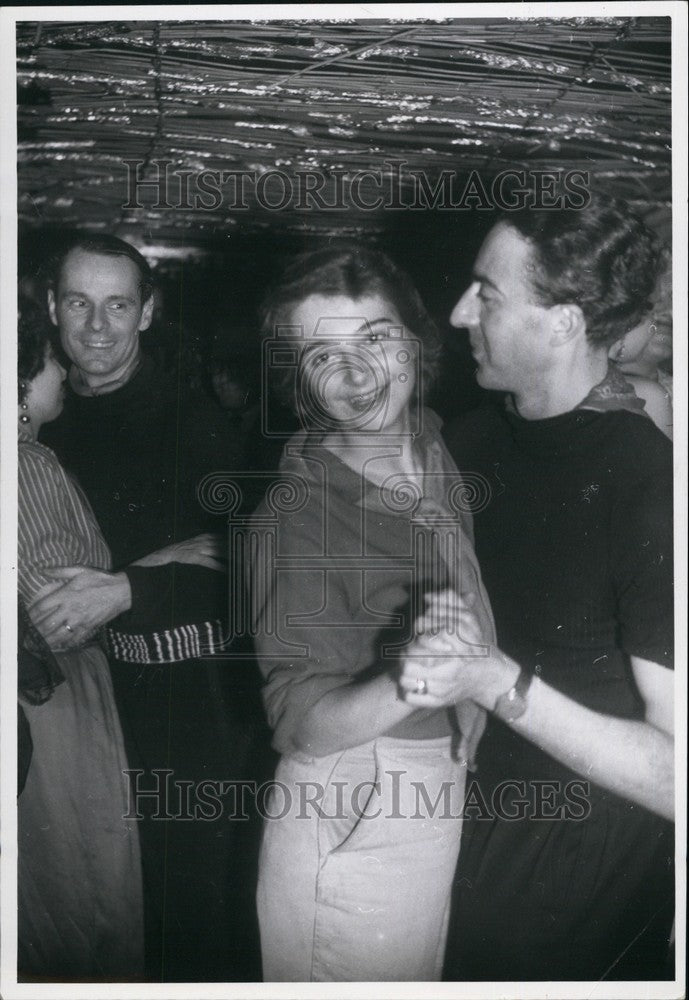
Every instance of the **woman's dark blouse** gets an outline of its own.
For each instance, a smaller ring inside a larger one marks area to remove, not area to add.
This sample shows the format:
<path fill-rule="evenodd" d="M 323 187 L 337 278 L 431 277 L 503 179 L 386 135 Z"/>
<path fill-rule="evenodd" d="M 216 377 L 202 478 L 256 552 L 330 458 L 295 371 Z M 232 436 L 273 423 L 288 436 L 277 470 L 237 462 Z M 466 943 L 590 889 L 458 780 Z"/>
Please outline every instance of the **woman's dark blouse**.
<path fill-rule="evenodd" d="M 401 476 L 396 489 L 385 490 L 369 482 L 315 440 L 299 434 L 288 445 L 279 470 L 290 486 L 281 493 L 288 500 L 281 511 L 270 493 L 253 515 L 252 526 L 261 545 L 250 561 L 256 620 L 255 642 L 265 683 L 264 697 L 276 749 L 284 754 L 298 752 L 295 736 L 302 718 L 312 704 L 334 689 L 389 671 L 394 676 L 405 646 L 413 637 L 414 618 L 424 609 L 423 593 L 450 586 L 458 592 L 476 595 L 475 609 L 486 644 L 495 641 L 489 602 L 481 582 L 472 542 L 471 515 L 463 503 L 463 481 L 441 442 L 438 416 L 425 410 L 424 432 L 418 444 L 425 465 L 422 481 L 411 482 Z M 457 733 L 454 712 L 442 709 L 416 712 L 388 731 L 388 735 L 408 739 L 425 739 Z M 449 562 L 436 558 L 438 540 L 450 537 L 457 543 L 450 550 Z M 474 655 L 487 655 L 484 645 Z"/>

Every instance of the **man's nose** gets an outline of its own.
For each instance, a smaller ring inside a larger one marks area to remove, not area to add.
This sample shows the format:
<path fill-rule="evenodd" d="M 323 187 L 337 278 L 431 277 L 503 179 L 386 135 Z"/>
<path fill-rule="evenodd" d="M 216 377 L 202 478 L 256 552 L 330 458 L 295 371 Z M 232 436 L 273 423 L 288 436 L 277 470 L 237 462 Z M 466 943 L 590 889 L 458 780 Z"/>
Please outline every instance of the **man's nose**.
<path fill-rule="evenodd" d="M 91 328 L 95 331 L 101 331 L 106 324 L 107 318 L 104 308 L 94 305 L 91 309 L 89 315 L 89 323 Z"/>
<path fill-rule="evenodd" d="M 457 328 L 466 328 L 475 325 L 479 322 L 479 303 L 478 296 L 479 282 L 473 282 L 465 292 L 457 303 L 452 312 L 450 318 L 451 325 Z"/>

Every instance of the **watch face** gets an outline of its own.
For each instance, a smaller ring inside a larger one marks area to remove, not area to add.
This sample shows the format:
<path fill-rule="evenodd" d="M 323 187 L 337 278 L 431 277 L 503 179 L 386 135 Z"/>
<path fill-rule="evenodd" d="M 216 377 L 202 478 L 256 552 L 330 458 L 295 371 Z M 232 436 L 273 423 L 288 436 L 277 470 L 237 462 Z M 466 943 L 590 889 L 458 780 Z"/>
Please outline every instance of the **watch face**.
<path fill-rule="evenodd" d="M 526 699 L 513 687 L 510 691 L 500 696 L 497 701 L 493 712 L 504 721 L 510 722 L 514 721 L 523 715 L 526 710 L 527 704 Z"/>

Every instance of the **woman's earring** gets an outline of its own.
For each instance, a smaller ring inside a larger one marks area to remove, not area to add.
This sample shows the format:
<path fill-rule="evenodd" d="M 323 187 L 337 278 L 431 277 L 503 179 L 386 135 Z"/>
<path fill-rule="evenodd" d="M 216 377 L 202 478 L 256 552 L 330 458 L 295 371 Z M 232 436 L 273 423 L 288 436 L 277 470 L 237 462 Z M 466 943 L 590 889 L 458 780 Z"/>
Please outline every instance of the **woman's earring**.
<path fill-rule="evenodd" d="M 625 338 L 623 337 L 620 342 L 620 344 L 615 354 L 614 361 L 619 364 L 623 359 L 625 352 L 626 346 L 625 342 Z"/>
<path fill-rule="evenodd" d="M 30 418 L 28 414 L 27 391 L 26 383 L 20 381 L 19 386 L 19 401 L 20 407 L 23 411 L 20 416 L 19 419 L 21 423 L 26 424 L 30 422 Z"/>

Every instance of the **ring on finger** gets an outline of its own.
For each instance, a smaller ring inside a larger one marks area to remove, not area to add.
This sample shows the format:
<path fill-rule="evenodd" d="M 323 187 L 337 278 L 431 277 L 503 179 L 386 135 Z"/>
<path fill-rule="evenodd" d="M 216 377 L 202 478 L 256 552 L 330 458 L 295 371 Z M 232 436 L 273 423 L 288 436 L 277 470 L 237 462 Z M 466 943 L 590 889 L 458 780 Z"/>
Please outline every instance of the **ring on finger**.
<path fill-rule="evenodd" d="M 427 682 L 423 679 L 417 678 L 415 682 L 414 694 L 424 695 L 428 693 L 428 687 Z"/>

